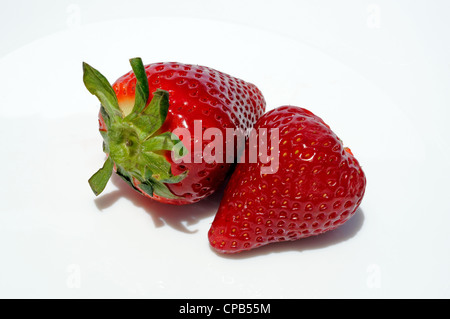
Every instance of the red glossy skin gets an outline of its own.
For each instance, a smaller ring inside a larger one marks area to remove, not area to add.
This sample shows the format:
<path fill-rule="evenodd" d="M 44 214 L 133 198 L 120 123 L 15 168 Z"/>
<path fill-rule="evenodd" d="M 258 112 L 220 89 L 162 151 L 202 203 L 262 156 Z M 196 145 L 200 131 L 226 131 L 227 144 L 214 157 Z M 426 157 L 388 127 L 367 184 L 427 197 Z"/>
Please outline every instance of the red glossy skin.
<path fill-rule="evenodd" d="M 261 162 L 253 163 L 246 162 L 238 164 L 227 186 L 217 214 L 208 233 L 210 244 L 217 251 L 223 253 L 234 253 L 281 241 L 290 241 L 320 234 L 340 226 L 352 217 L 361 202 L 365 191 L 366 178 L 357 160 L 323 121 L 308 110 L 292 106 L 283 106 L 267 113 L 255 124 L 255 128 L 279 128 L 279 170 L 274 174 L 268 174 L 264 176 L 260 175 Z"/>
<path fill-rule="evenodd" d="M 145 67 L 151 93 L 159 89 L 168 90 L 170 105 L 168 115 L 160 132 L 172 131 L 177 128 L 186 128 L 190 131 L 191 137 L 194 137 L 194 120 L 202 120 L 202 129 L 213 127 L 219 128 L 225 137 L 225 128 L 241 128 L 245 130 L 251 129 L 256 121 L 264 114 L 266 105 L 263 95 L 255 85 L 210 68 L 204 66 L 184 64 L 172 62 L 148 64 Z M 173 174 L 177 175 L 186 170 L 190 171 L 187 177 L 177 184 L 166 184 L 174 194 L 183 198 L 174 200 L 156 196 L 150 197 L 161 202 L 178 205 L 194 203 L 211 194 L 222 184 L 227 175 L 231 164 L 225 163 L 213 163 L 209 164 L 203 159 L 201 163 L 194 163 L 194 152 L 192 152 L 190 163 L 177 164 L 172 161 L 170 153 L 166 153 L 166 157 L 171 164 Z M 136 79 L 132 71 L 119 78 L 113 85 L 121 108 L 125 114 L 130 112 L 134 103 Z M 186 141 L 183 137 L 179 137 L 184 144 L 191 143 L 191 150 L 193 151 L 198 139 Z M 201 150 L 208 144 L 211 140 L 203 140 Z M 104 128 L 103 120 L 100 115 L 100 129 Z M 139 189 L 138 182 L 133 184 Z"/>

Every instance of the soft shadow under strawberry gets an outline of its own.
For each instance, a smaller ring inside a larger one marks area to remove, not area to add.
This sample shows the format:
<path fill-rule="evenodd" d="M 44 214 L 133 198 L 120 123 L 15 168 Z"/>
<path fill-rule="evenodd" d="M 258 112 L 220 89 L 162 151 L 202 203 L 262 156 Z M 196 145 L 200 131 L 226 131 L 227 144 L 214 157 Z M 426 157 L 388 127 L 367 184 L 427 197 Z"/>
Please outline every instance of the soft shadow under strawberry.
<path fill-rule="evenodd" d="M 186 226 L 191 226 L 196 224 L 201 220 L 213 216 L 217 211 L 221 199 L 223 195 L 223 189 L 219 189 L 213 194 L 197 203 L 179 206 L 160 203 L 141 195 L 131 188 L 114 173 L 110 180 L 118 189 L 109 193 L 97 197 L 94 201 L 98 209 L 101 211 L 110 207 L 120 199 L 124 198 L 130 201 L 137 207 L 143 208 L 152 218 L 156 227 L 160 227 L 167 225 L 179 231 L 187 233 L 196 233 L 197 230 L 192 231 Z"/>
<path fill-rule="evenodd" d="M 229 259 L 243 259 L 261 256 L 273 253 L 279 253 L 291 251 L 295 251 L 300 252 L 309 250 L 320 249 L 343 242 L 355 236 L 362 227 L 364 222 L 364 214 L 363 210 L 360 206 L 356 211 L 355 215 L 344 224 L 335 229 L 322 234 L 294 241 L 290 241 L 274 243 L 247 251 L 233 254 L 223 254 L 219 253 L 210 247 L 214 253 L 221 257 Z"/>

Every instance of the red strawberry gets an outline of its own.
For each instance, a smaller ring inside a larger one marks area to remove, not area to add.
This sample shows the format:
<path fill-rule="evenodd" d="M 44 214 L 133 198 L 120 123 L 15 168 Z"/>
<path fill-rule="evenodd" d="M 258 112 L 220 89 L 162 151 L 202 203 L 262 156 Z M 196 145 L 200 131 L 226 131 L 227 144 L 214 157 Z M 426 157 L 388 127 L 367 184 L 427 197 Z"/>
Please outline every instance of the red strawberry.
<path fill-rule="evenodd" d="M 104 139 L 104 150 L 108 157 L 103 167 L 89 181 L 92 189 L 96 195 L 102 192 L 114 169 L 135 190 L 158 201 L 177 205 L 193 203 L 213 193 L 223 182 L 231 166 L 228 161 L 209 161 L 204 156 L 203 151 L 207 145 L 211 143 L 211 139 L 198 139 L 207 128 L 217 128 L 223 137 L 227 129 L 241 129 L 248 132 L 265 110 L 265 100 L 256 86 L 208 67 L 171 62 L 151 64 L 144 66 L 140 58 L 130 59 L 133 70 L 121 77 L 111 86 L 103 75 L 87 64 L 83 62 L 83 80 L 88 90 L 99 98 L 101 105 L 99 117 L 100 131 Z M 191 136 L 177 136 L 171 133 L 181 127 Z M 181 163 L 172 159 L 172 153 L 175 149 L 180 157 L 184 156 Z M 200 133 L 194 131 L 194 123 L 201 120 Z M 225 137 L 222 146 L 225 151 Z M 191 150 L 187 156 L 185 150 Z"/>
<path fill-rule="evenodd" d="M 274 242 L 295 240 L 323 233 L 336 228 L 346 222 L 353 215 L 360 204 L 365 191 L 366 178 L 358 162 L 349 150 L 343 146 L 341 141 L 322 120 L 306 109 L 292 106 L 283 106 L 268 112 L 259 119 L 254 127 L 259 140 L 259 129 L 266 128 L 270 138 L 276 135 L 269 133 L 271 129 L 279 129 L 279 150 L 277 154 L 270 154 L 271 143 L 267 143 L 264 147 L 274 160 L 278 155 L 279 165 L 273 174 L 261 174 L 261 168 L 267 168 L 271 161 L 265 165 L 259 160 L 252 164 L 247 160 L 238 164 L 227 186 L 217 214 L 208 233 L 209 241 L 213 248 L 222 253 L 234 253 L 248 250 Z M 250 154 L 256 146 L 247 142 L 247 150 Z"/>

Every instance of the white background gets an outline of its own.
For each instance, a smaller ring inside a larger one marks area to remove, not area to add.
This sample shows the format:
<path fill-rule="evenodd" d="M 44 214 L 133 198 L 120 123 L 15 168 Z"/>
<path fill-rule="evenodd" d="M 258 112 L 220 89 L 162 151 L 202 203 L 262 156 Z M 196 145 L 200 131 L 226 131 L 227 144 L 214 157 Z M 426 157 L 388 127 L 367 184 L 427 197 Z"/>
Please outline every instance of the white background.
<path fill-rule="evenodd" d="M 449 213 L 448 191 L 450 146 L 449 133 L 450 41 L 449 3 L 445 1 L 226 1 L 18 1 L 3 3 L 0 15 L 0 131 L 2 138 L 0 197 L 0 298 L 394 298 L 449 298 L 450 294 Z M 357 214 L 347 223 L 333 232 L 296 242 L 271 245 L 236 256 L 221 257 L 209 248 L 206 235 L 220 199 L 220 192 L 201 203 L 183 207 L 173 207 L 151 202 L 130 190 L 114 177 L 103 194 L 95 199 L 86 181 L 102 164 L 101 139 L 97 129 L 98 104 L 82 85 L 81 62 L 86 61 L 100 70 L 112 81 L 129 70 L 128 59 L 140 55 L 146 63 L 174 60 L 207 65 L 257 84 L 266 96 L 268 110 L 287 103 L 308 108 L 326 121 L 353 151 L 365 170 L 368 181 L 366 195 Z"/>

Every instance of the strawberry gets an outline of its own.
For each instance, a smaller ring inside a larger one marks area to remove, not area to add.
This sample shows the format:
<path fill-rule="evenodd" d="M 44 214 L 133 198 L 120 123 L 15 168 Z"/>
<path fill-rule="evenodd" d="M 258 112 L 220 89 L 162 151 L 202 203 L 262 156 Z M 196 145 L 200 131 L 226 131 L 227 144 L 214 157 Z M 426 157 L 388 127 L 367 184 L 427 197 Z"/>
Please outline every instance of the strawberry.
<path fill-rule="evenodd" d="M 179 205 L 197 202 L 217 190 L 227 176 L 231 166 L 228 161 L 206 160 L 202 153 L 211 141 L 197 136 L 209 128 L 215 128 L 224 136 L 227 129 L 239 129 L 248 133 L 256 121 L 265 112 L 265 100 L 256 86 L 213 69 L 203 66 L 171 62 L 151 64 L 144 66 L 140 58 L 130 59 L 132 70 L 118 79 L 112 86 L 102 74 L 86 63 L 83 63 L 83 80 L 87 89 L 100 100 L 99 129 L 104 140 L 103 147 L 108 157 L 103 167 L 94 174 L 88 182 L 96 195 L 102 192 L 114 171 L 139 193 L 164 203 Z M 173 133 L 184 128 L 182 137 Z M 222 147 L 227 142 L 223 138 Z"/>
<path fill-rule="evenodd" d="M 259 153 L 270 155 L 271 161 L 264 163 L 264 157 L 256 161 L 240 160 L 227 185 L 217 213 L 208 233 L 210 244 L 217 251 L 223 253 L 234 253 L 248 250 L 275 242 L 296 240 L 323 233 L 336 228 L 346 222 L 355 212 L 362 200 L 365 191 L 366 181 L 365 175 L 356 159 L 348 148 L 344 148 L 342 142 L 323 120 L 306 109 L 293 106 L 283 106 L 270 111 L 261 117 L 253 127 L 258 141 L 265 128 L 271 140 L 277 131 L 279 138 L 278 152 L 271 154 L 270 150 L 276 148 L 271 143 L 262 144 L 264 149 L 259 149 Z M 246 148 L 248 155 L 258 146 L 247 142 Z M 271 171 L 262 173 L 277 158 L 278 162 Z"/>

